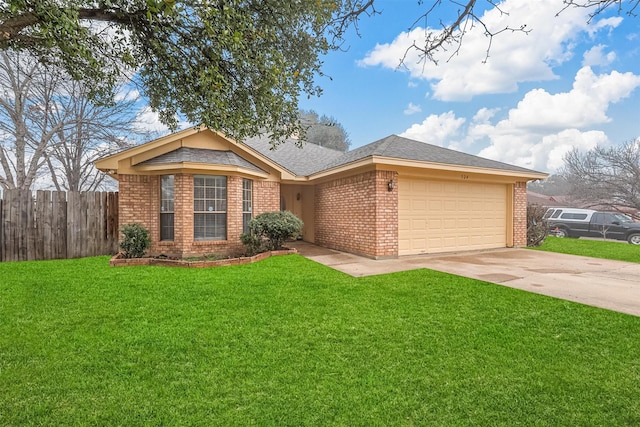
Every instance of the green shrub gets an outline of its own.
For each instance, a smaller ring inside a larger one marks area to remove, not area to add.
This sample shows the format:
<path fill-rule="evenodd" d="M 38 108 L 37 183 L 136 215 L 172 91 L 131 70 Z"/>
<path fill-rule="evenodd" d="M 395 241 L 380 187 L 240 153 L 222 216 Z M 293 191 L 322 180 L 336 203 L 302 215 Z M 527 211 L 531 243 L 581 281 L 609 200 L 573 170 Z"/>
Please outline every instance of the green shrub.
<path fill-rule="evenodd" d="M 281 249 L 285 241 L 296 236 L 302 230 L 303 222 L 291 212 L 287 211 L 280 211 L 278 212 L 269 212 L 258 215 L 251 220 L 249 224 L 249 232 L 241 235 L 241 241 L 247 247 L 247 251 L 252 254 L 268 251 Z"/>
<path fill-rule="evenodd" d="M 123 225 L 120 230 L 123 235 L 123 239 L 120 243 L 120 247 L 122 250 L 125 258 L 140 258 L 144 256 L 146 251 L 150 245 L 149 231 L 141 225 L 136 223 Z"/>
<path fill-rule="evenodd" d="M 250 256 L 257 254 L 264 251 L 263 239 L 249 232 L 250 233 L 242 233 L 240 237 L 241 242 L 245 245 L 246 249 L 246 254 Z"/>

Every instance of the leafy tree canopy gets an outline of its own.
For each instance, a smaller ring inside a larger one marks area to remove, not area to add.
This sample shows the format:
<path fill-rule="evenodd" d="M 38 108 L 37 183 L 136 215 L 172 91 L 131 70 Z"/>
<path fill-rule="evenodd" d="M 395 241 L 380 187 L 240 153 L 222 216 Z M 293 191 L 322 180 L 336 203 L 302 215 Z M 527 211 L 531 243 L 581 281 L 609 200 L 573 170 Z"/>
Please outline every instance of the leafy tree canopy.
<path fill-rule="evenodd" d="M 335 118 L 325 115 L 319 116 L 318 113 L 312 110 L 306 111 L 301 109 L 300 114 L 300 119 L 301 125 L 305 131 L 304 137 L 304 141 L 321 146 L 345 152 L 348 150 L 351 142 L 345 129 Z"/>
<path fill-rule="evenodd" d="M 108 99 L 109 90 L 121 75 L 134 76 L 153 109 L 159 112 L 162 121 L 175 129 L 179 112 L 191 123 L 201 123 L 237 138 L 253 136 L 267 128 L 273 139 L 282 139 L 300 130 L 297 103 L 300 95 L 312 96 L 321 93 L 313 80 L 320 72 L 320 55 L 339 47 L 343 33 L 362 13 L 368 13 L 374 0 L 100 0 L 96 1 L 84 0 L 8 0 L 0 3 L 0 49 L 28 50 L 42 62 L 63 66 L 75 79 L 83 80 L 93 88 L 93 97 Z"/>

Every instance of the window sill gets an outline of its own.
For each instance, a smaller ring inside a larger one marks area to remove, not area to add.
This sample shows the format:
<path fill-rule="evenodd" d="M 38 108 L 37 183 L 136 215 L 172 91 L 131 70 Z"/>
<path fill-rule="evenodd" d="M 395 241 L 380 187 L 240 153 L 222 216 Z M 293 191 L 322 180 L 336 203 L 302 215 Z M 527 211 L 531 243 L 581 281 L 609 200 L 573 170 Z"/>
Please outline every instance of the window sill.
<path fill-rule="evenodd" d="M 230 240 L 194 240 L 193 243 L 195 246 L 202 245 L 220 245 L 229 244 Z"/>

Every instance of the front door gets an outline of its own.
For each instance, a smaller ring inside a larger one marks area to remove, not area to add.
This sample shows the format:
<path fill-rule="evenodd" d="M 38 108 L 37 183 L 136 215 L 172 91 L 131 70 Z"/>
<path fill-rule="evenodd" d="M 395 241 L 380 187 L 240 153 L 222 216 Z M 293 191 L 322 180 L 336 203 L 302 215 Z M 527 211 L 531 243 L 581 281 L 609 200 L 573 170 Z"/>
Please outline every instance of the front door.
<path fill-rule="evenodd" d="M 285 185 L 281 185 L 282 210 L 287 210 L 293 213 L 303 221 L 304 225 L 302 233 L 303 240 L 312 243 L 314 242 L 314 200 L 315 192 L 313 186 L 296 185 Z"/>

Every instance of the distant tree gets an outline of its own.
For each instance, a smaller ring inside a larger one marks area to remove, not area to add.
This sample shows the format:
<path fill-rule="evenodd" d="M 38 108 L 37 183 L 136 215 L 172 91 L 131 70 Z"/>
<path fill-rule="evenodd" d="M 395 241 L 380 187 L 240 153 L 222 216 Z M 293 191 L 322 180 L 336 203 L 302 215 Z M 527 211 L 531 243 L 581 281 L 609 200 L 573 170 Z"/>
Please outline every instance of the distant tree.
<path fill-rule="evenodd" d="M 572 198 L 587 202 L 593 206 L 626 207 L 640 209 L 640 139 L 620 145 L 611 147 L 603 147 L 599 146 L 587 152 L 581 152 L 575 149 L 566 154 L 564 158 L 565 163 L 563 174 L 570 185 Z"/>
<path fill-rule="evenodd" d="M 135 117 L 132 101 L 123 100 L 109 104 L 95 104 L 87 99 L 88 90 L 82 83 L 71 81 L 64 71 L 52 66 L 45 67 L 28 54 L 10 51 L 0 52 L 0 187 L 7 189 L 30 189 L 37 178 L 50 174 L 51 186 L 59 190 L 92 190 L 97 188 L 104 178 L 103 174 L 97 174 L 92 164 L 97 156 L 104 155 L 121 148 L 128 142 L 121 137 L 133 135 L 132 124 Z"/>
<path fill-rule="evenodd" d="M 58 127 L 52 138 L 48 148 L 44 153 L 51 180 L 56 190 L 80 191 L 93 191 L 109 187 L 109 181 L 105 187 L 106 174 L 97 170 L 93 163 L 100 158 L 130 147 L 142 137 L 143 133 L 134 126 L 137 97 L 131 97 L 126 92 L 120 95 L 118 101 L 111 104 L 99 104 L 91 101 L 88 96 L 89 91 L 83 83 L 66 79 L 58 89 L 69 95 L 61 97 L 59 108 L 49 111 L 51 123 L 66 122 L 65 126 Z"/>
<path fill-rule="evenodd" d="M 37 62 L 28 60 L 28 55 L 23 55 L 13 52 L 1 52 L 0 57 L 0 163 L 2 170 L 0 177 L 0 186 L 5 189 L 30 189 L 44 163 L 44 154 L 54 134 L 64 123 L 53 124 L 47 122 L 48 117 L 44 112 L 54 108 L 53 94 L 51 89 L 52 79 Z"/>
<path fill-rule="evenodd" d="M 558 196 L 569 195 L 571 188 L 564 175 L 559 174 L 553 174 L 543 180 L 528 183 L 527 188 L 530 191 L 549 196 Z"/>
<path fill-rule="evenodd" d="M 304 141 L 325 147 L 345 152 L 349 149 L 350 143 L 348 134 L 344 128 L 335 118 L 325 115 L 319 116 L 316 111 L 310 110 L 308 111 L 300 110 L 300 119 L 304 133 Z"/>

